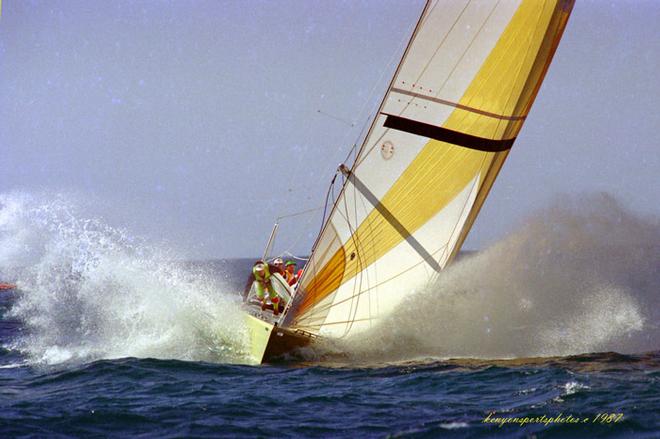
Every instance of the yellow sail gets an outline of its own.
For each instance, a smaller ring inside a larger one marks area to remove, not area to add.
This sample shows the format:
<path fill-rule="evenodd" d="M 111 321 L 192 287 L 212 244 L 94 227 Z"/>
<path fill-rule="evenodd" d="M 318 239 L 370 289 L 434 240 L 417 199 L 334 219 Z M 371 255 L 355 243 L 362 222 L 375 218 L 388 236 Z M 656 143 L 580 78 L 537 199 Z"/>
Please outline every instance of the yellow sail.
<path fill-rule="evenodd" d="M 294 301 L 283 324 L 317 333 L 339 337 L 371 327 L 378 318 L 390 312 L 405 296 L 429 285 L 458 252 L 527 116 L 565 27 L 573 5 L 573 0 L 491 0 L 481 1 L 435 0 L 427 3 L 377 115 L 351 169 L 344 171 L 346 181 L 314 248 Z"/>

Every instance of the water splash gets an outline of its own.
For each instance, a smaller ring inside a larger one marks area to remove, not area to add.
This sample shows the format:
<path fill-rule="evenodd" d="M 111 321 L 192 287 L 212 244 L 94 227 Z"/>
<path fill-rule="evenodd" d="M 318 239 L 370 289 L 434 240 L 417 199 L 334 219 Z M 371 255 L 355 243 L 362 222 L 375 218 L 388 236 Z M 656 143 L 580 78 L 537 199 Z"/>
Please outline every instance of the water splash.
<path fill-rule="evenodd" d="M 657 350 L 660 343 L 660 275 L 660 224 L 656 218 L 642 218 L 624 209 L 608 195 L 565 200 L 531 217 L 514 233 L 486 250 L 461 260 L 443 273 L 436 285 L 412 296 L 372 331 L 312 351 L 314 358 L 335 350 L 359 360 L 394 361 L 428 357 L 502 358 L 564 355 L 609 351 L 629 353 Z M 11 314 L 22 322 L 26 332 L 9 347 L 24 352 L 31 363 L 56 363 L 126 357 L 146 357 L 223 362 L 247 362 L 248 342 L 238 300 L 216 274 L 177 263 L 175 253 L 148 244 L 97 219 L 83 217 L 77 209 L 77 203 L 64 196 L 47 197 L 13 193 L 0 196 L 0 270 L 4 278 L 17 278 L 21 292 Z"/>
<path fill-rule="evenodd" d="M 486 250 L 457 262 L 443 273 L 436 285 L 411 297 L 374 329 L 345 341 L 328 349 L 351 352 L 352 357 L 379 360 L 395 360 L 429 356 L 445 358 L 452 357 L 503 358 L 544 356 L 562 356 L 590 352 L 614 351 L 628 353 L 658 349 L 660 342 L 660 274 L 660 222 L 655 218 L 642 218 L 626 210 L 609 195 L 602 194 L 561 200 L 530 218 L 514 233 Z"/>
<path fill-rule="evenodd" d="M 146 357 L 227 362 L 243 362 L 247 354 L 247 337 L 239 307 L 239 300 L 226 292 L 227 288 L 209 273 L 177 263 L 174 252 L 148 245 L 124 231 L 110 227 L 98 219 L 84 218 L 71 199 L 61 195 L 50 197 L 12 193 L 0 196 L 0 264 L 4 276 L 17 278 L 21 293 L 10 314 L 24 323 L 25 334 L 13 342 L 11 348 L 23 351 L 31 362 L 52 364 L 65 362 L 127 357 Z"/>

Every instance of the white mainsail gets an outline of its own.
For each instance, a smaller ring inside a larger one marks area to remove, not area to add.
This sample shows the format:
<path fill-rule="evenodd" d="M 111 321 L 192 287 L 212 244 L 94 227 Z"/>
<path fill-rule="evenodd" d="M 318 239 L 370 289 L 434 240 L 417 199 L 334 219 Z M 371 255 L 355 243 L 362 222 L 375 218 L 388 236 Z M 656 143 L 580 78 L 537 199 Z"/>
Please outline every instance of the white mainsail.
<path fill-rule="evenodd" d="M 350 170 L 344 168 L 345 184 L 314 247 L 296 296 L 282 324 L 315 333 L 339 337 L 371 327 L 378 318 L 389 312 L 406 296 L 429 285 L 458 252 L 482 205 L 528 113 L 561 37 L 573 5 L 573 0 L 485 0 L 481 1 L 435 0 L 427 3 L 377 114 Z"/>

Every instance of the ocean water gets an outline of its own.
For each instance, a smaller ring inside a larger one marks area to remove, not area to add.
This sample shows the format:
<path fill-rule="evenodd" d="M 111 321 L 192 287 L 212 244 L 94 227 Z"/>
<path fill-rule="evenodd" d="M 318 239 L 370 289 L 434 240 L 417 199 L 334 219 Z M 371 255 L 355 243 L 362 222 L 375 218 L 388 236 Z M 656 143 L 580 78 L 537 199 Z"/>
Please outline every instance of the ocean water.
<path fill-rule="evenodd" d="M 660 225 L 657 219 L 635 215 L 605 194 L 564 200 L 526 219 L 512 234 L 489 248 L 462 258 L 430 289 L 414 293 L 379 325 L 356 337 L 318 345 L 268 366 L 246 366 L 248 346 L 240 312 L 240 291 L 251 260 L 180 261 L 174 250 L 155 245 L 83 214 L 75 203 L 64 196 L 48 197 L 16 193 L 0 195 L 0 281 L 17 282 L 18 289 L 0 292 L 0 437 L 608 437 L 660 437 Z"/>

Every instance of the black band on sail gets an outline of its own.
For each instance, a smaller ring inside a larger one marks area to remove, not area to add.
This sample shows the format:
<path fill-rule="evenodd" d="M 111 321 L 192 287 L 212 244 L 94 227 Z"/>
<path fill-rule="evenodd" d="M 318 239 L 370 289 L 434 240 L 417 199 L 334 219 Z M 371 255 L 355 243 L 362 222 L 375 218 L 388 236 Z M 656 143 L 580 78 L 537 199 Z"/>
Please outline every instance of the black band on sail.
<path fill-rule="evenodd" d="M 516 138 L 496 140 L 479 137 L 424 123 L 397 116 L 386 114 L 387 117 L 384 124 L 385 127 L 414 134 L 468 148 L 488 152 L 498 152 L 510 149 Z"/>

